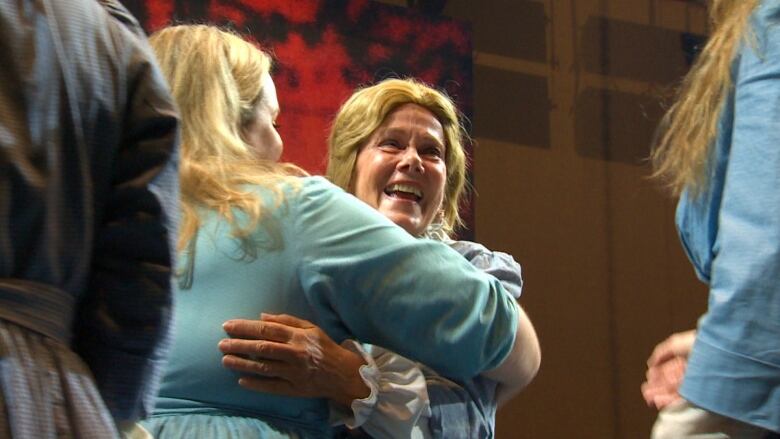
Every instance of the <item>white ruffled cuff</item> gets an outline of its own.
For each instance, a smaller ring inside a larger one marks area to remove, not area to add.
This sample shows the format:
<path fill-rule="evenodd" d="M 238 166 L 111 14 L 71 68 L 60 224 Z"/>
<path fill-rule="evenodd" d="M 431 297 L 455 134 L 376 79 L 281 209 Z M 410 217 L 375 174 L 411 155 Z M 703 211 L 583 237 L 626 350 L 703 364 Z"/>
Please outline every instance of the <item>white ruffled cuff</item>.
<path fill-rule="evenodd" d="M 430 417 L 430 407 L 425 377 L 416 363 L 397 354 L 375 346 L 364 346 L 353 340 L 345 340 L 341 345 L 361 355 L 367 363 L 359 368 L 359 373 L 370 390 L 369 397 L 353 400 L 350 412 L 331 403 L 331 422 L 335 424 L 345 424 L 350 428 L 362 427 L 366 432 L 376 438 L 393 437 L 412 437 L 416 426 L 421 419 Z"/>

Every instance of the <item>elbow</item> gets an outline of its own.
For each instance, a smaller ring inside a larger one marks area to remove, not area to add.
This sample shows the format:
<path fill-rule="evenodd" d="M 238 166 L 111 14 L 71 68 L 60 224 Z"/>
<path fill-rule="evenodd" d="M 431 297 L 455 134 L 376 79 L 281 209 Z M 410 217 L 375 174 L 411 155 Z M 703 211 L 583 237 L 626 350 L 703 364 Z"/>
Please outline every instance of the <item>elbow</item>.
<path fill-rule="evenodd" d="M 504 386 L 512 388 L 518 391 L 529 384 L 537 374 L 541 365 L 541 350 L 537 335 L 531 322 L 519 306 L 521 318 L 519 322 L 514 345 L 510 353 L 498 367 L 497 367 L 482 374 L 487 377 L 496 381 Z"/>
<path fill-rule="evenodd" d="M 524 364 L 520 367 L 519 374 L 522 378 L 522 383 L 521 388 L 523 388 L 529 384 L 537 375 L 541 365 L 541 350 L 537 339 L 534 336 L 534 345 L 529 351 L 525 357 Z"/>

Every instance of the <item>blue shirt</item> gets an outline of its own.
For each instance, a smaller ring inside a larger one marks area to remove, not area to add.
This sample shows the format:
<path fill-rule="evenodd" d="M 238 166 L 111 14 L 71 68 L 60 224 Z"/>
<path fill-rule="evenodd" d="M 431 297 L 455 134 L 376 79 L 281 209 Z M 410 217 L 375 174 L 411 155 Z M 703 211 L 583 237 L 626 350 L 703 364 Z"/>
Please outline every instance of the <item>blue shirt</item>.
<path fill-rule="evenodd" d="M 686 193 L 680 198 L 676 218 L 681 238 L 698 275 L 710 288 L 708 311 L 700 320 L 696 342 L 689 361 L 681 393 L 689 401 L 707 410 L 763 428 L 780 432 L 780 0 L 765 0 L 759 5 L 751 18 L 752 37 L 739 49 L 732 68 L 734 86 L 725 103 L 714 145 L 714 160 L 708 191 L 696 198 Z"/>

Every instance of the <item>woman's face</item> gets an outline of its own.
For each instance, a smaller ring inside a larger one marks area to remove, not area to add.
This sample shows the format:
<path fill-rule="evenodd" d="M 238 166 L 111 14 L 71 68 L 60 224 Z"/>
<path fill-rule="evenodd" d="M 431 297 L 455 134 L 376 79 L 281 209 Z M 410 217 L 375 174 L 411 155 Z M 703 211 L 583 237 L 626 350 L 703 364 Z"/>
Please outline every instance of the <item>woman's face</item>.
<path fill-rule="evenodd" d="M 446 179 L 445 151 L 446 147 L 442 125 L 432 112 L 416 104 L 404 104 L 389 114 L 360 150 L 357 156 L 351 188 L 355 196 L 376 209 L 415 237 L 421 235 L 436 216 L 442 204 Z"/>
<path fill-rule="evenodd" d="M 262 95 L 254 110 L 254 116 L 250 121 L 246 123 L 242 129 L 242 136 L 245 142 L 253 148 L 257 155 L 261 158 L 273 161 L 278 161 L 282 153 L 283 147 L 283 143 L 276 127 L 276 121 L 280 110 L 276 92 L 275 86 L 269 74 L 265 73 L 261 78 L 262 84 Z"/>

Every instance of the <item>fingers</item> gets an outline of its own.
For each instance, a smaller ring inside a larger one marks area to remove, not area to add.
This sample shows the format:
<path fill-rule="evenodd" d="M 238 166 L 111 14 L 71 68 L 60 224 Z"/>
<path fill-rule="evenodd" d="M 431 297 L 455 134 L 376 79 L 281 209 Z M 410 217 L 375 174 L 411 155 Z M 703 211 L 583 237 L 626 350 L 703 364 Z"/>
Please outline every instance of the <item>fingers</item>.
<path fill-rule="evenodd" d="M 690 330 L 673 334 L 669 338 L 670 348 L 675 356 L 687 358 L 692 350 L 695 340 L 696 330 Z"/>
<path fill-rule="evenodd" d="M 264 377 L 269 377 L 286 378 L 285 372 L 289 370 L 289 366 L 282 362 L 273 360 L 253 360 L 233 355 L 225 355 L 222 359 L 223 366 L 229 369 L 246 374 L 258 375 Z"/>
<path fill-rule="evenodd" d="M 649 407 L 654 407 L 654 398 L 656 393 L 656 389 L 647 381 L 641 384 L 641 392 L 644 400 Z"/>
<path fill-rule="evenodd" d="M 679 394 L 675 393 L 676 394 L 666 394 L 657 396 L 654 401 L 655 407 L 660 410 L 673 403 L 682 399 L 682 398 Z"/>
<path fill-rule="evenodd" d="M 675 357 L 680 357 L 687 358 L 692 350 L 695 340 L 696 330 L 690 330 L 672 334 L 656 346 L 647 362 L 648 368 Z"/>
<path fill-rule="evenodd" d="M 675 357 L 670 360 L 649 368 L 646 373 L 646 380 L 641 386 L 641 391 L 646 403 L 650 406 L 660 410 L 662 408 L 680 399 L 679 388 L 683 380 L 687 363 L 685 359 L 679 357 Z"/>
<path fill-rule="evenodd" d="M 280 342 L 285 342 L 290 340 L 294 334 L 294 329 L 287 326 L 288 325 L 267 321 L 235 319 L 226 321 L 223 325 L 223 329 L 232 337 L 237 338 L 259 340 L 266 340 Z"/>
<path fill-rule="evenodd" d="M 294 346 L 282 343 L 267 341 L 236 339 L 223 339 L 219 342 L 218 347 L 223 354 L 229 354 L 243 356 L 250 356 L 254 358 L 292 362 L 298 358 L 298 352 Z"/>
<path fill-rule="evenodd" d="M 297 328 L 306 329 L 315 326 L 309 321 L 285 314 L 272 314 L 262 313 L 260 317 L 261 321 L 279 323 Z"/>
<path fill-rule="evenodd" d="M 647 361 L 648 367 L 652 367 L 661 363 L 673 357 L 674 357 L 674 353 L 670 347 L 670 338 L 668 338 L 657 345 L 654 349 L 651 355 Z"/>
<path fill-rule="evenodd" d="M 276 378 L 268 378 L 250 377 L 241 377 L 238 382 L 240 386 L 255 391 L 290 396 L 309 396 L 306 394 L 298 390 L 288 381 Z"/>

